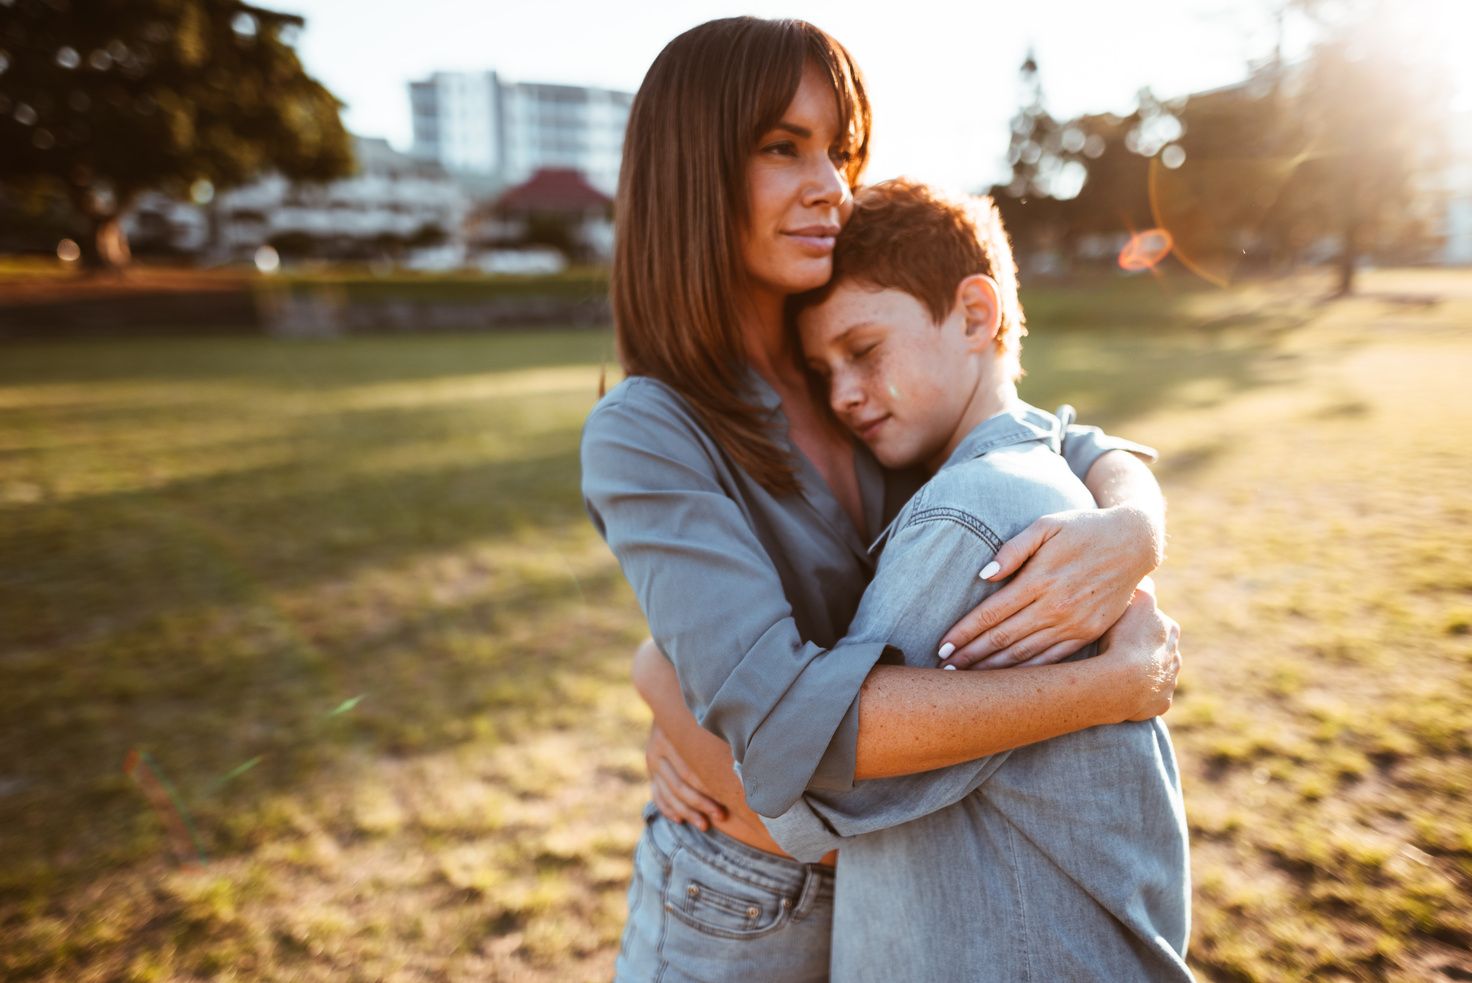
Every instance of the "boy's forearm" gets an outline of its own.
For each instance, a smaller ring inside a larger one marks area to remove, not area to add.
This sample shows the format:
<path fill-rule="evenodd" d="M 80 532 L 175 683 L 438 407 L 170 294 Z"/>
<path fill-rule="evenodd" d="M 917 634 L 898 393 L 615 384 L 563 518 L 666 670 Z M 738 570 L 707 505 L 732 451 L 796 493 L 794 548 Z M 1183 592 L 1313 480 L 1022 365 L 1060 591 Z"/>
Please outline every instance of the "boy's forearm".
<path fill-rule="evenodd" d="M 1094 726 L 1122 721 L 1129 714 L 1119 700 L 1120 687 L 1111 674 L 1117 670 L 1098 659 L 1075 663 L 994 671 L 959 672 L 879 665 L 868 676 L 861 693 L 855 779 L 869 779 L 911 774 L 961 763 Z"/>
<path fill-rule="evenodd" d="M 1144 462 L 1128 451 L 1112 450 L 1100 456 L 1092 465 L 1084 482 L 1100 508 L 1134 513 L 1140 519 L 1141 533 L 1153 546 L 1156 566 L 1163 562 L 1166 537 L 1166 502 L 1156 479 Z"/>
<path fill-rule="evenodd" d="M 684 703 L 675 669 L 652 644 L 646 644 L 635 656 L 633 679 L 636 689 L 654 713 L 655 721 L 711 796 L 725 806 L 732 816 L 756 827 L 765 836 L 766 832 L 757 816 L 746 806 L 744 790 L 732 767 L 732 753 L 724 741 L 700 727 Z"/>

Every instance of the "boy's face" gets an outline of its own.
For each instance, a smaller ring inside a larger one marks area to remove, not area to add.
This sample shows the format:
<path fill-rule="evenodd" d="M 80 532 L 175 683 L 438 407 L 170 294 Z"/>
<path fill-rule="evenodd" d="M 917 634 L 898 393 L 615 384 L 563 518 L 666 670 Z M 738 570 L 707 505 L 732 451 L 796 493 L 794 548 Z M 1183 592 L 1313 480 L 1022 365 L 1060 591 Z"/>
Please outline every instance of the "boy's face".
<path fill-rule="evenodd" d="M 802 310 L 798 320 L 807 365 L 828 382 L 830 404 L 838 418 L 866 443 L 885 467 L 903 468 L 922 463 L 934 472 L 944 463 L 944 452 L 961 422 L 977 384 L 975 345 L 967 336 L 965 312 L 960 306 L 938 326 L 925 305 L 906 292 L 890 289 L 876 290 L 856 281 L 846 281 L 837 285 L 824 303 Z"/>

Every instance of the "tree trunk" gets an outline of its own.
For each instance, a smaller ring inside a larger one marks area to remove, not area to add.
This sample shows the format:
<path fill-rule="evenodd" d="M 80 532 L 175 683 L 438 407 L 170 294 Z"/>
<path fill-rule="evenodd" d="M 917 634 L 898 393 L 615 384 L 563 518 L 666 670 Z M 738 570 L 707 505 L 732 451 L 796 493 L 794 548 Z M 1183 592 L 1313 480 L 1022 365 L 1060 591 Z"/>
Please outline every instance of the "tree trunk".
<path fill-rule="evenodd" d="M 81 254 L 80 259 L 83 269 L 93 272 L 110 271 L 122 271 L 131 261 L 131 251 L 120 220 L 133 196 L 113 198 L 110 194 L 105 201 L 90 193 L 86 186 L 73 184 L 68 188 L 74 208 L 91 224 L 90 235 L 83 237 L 79 243 Z"/>
<path fill-rule="evenodd" d="M 1342 246 L 1337 265 L 1338 283 L 1334 297 L 1346 297 L 1352 294 L 1358 258 L 1358 215 L 1351 214 L 1345 223 Z"/>
<path fill-rule="evenodd" d="M 97 219 L 95 223 L 94 240 L 94 252 L 99 268 L 116 271 L 128 266 L 131 260 L 131 254 L 126 236 L 118 212 L 113 215 Z"/>

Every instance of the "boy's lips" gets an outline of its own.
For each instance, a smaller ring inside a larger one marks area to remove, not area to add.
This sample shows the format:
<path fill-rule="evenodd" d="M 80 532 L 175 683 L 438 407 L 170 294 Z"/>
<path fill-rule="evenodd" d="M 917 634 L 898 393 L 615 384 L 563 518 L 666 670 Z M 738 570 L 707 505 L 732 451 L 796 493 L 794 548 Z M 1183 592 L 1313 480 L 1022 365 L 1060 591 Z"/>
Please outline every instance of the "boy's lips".
<path fill-rule="evenodd" d="M 868 441 L 874 437 L 885 422 L 890 419 L 890 415 L 887 414 L 864 421 L 857 421 L 851 424 L 852 429 L 861 440 Z"/>
<path fill-rule="evenodd" d="M 834 246 L 839 227 L 835 225 L 813 225 L 796 229 L 784 230 L 782 234 L 801 245 L 820 252 L 831 252 Z"/>

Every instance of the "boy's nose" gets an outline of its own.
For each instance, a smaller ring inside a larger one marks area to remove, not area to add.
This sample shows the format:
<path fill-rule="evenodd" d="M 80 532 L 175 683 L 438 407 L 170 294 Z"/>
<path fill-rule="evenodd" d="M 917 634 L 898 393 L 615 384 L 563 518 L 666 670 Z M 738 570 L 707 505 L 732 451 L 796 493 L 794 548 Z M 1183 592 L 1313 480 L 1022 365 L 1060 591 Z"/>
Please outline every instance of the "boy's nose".
<path fill-rule="evenodd" d="M 863 402 L 862 389 L 844 373 L 839 373 L 830 378 L 830 402 L 836 412 L 841 412 L 858 407 Z"/>

